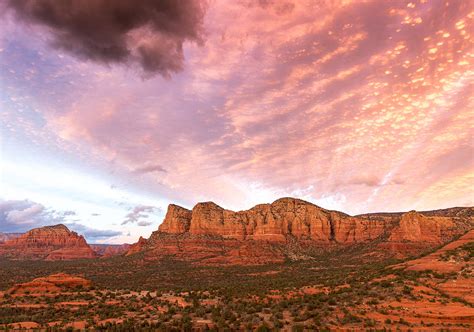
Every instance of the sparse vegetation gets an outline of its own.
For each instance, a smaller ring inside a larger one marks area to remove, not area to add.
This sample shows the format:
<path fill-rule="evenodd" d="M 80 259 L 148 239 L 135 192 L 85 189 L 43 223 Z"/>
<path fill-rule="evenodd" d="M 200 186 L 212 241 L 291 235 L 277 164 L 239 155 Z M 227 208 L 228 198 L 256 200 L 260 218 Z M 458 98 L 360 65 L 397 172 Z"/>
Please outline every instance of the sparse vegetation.
<path fill-rule="evenodd" d="M 140 255 L 97 260 L 49 262 L 0 261 L 0 287 L 4 290 L 18 282 L 28 281 L 35 277 L 61 272 L 83 276 L 93 281 L 94 289 L 76 289 L 64 293 L 25 294 L 18 296 L 6 294 L 0 298 L 0 330 L 21 322 L 33 321 L 41 327 L 45 327 L 52 322 L 58 322 L 54 328 L 64 330 L 75 327 L 91 328 L 98 331 L 127 331 L 133 328 L 146 331 L 161 329 L 186 331 L 195 328 L 221 330 L 237 330 L 254 329 L 265 331 L 286 328 L 294 331 L 331 329 L 339 326 L 368 329 L 426 326 L 439 327 L 440 320 L 417 317 L 416 311 L 410 314 L 403 307 L 422 301 L 439 306 L 445 306 L 451 302 L 472 309 L 472 304 L 463 299 L 450 296 L 434 288 L 425 286 L 427 280 L 445 282 L 457 277 L 457 273 L 441 273 L 433 271 L 410 271 L 392 267 L 397 261 L 387 260 L 369 262 L 364 259 L 364 251 L 354 251 L 328 253 L 309 261 L 257 266 L 238 266 L 214 267 L 198 266 L 169 259 L 147 264 Z M 465 328 L 465 322 L 453 322 L 453 327 Z"/>

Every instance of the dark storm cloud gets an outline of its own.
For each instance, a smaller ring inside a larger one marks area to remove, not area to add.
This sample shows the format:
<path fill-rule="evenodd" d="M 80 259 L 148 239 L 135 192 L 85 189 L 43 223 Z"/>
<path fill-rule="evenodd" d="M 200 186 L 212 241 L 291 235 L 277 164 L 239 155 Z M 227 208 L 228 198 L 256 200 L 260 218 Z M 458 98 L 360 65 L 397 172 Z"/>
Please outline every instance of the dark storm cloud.
<path fill-rule="evenodd" d="M 17 17 L 23 21 L 42 25 L 48 27 L 53 37 L 52 44 L 56 47 L 64 50 L 78 57 L 104 63 L 138 64 L 147 75 L 160 74 L 167 77 L 183 68 L 184 59 L 183 50 L 183 43 L 187 41 L 202 42 L 202 23 L 205 11 L 205 4 L 198 0 L 72 0 L 10 0 L 6 3 L 15 12 Z"/>

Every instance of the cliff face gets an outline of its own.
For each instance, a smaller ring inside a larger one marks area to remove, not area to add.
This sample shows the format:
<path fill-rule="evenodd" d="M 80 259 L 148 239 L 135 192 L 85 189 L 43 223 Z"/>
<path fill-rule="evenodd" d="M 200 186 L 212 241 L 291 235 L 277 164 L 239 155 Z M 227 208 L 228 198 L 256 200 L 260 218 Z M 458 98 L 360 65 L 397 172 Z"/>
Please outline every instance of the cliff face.
<path fill-rule="evenodd" d="M 414 211 L 402 214 L 399 219 L 397 226 L 392 229 L 386 242 L 380 245 L 382 247 L 395 252 L 397 257 L 401 258 L 411 255 L 417 255 L 430 248 L 433 248 L 448 242 L 457 236 L 462 234 L 466 231 L 473 228 L 472 210 L 467 209 L 462 213 L 468 213 L 460 216 L 453 216 L 447 217 L 445 211 L 440 210 L 440 214 L 428 213 L 421 213 Z"/>
<path fill-rule="evenodd" d="M 165 217 L 166 223 L 165 222 L 160 225 L 160 230 L 163 232 L 177 234 L 183 233 L 188 231 L 189 229 L 192 213 L 188 210 L 179 206 L 172 204 L 171 203 L 168 207 L 167 213 Z"/>
<path fill-rule="evenodd" d="M 249 210 L 237 212 L 226 210 L 211 202 L 199 203 L 190 211 L 179 207 L 180 214 L 176 214 L 177 206 L 171 206 L 163 222 L 159 228 L 159 232 L 172 234 L 213 235 L 242 240 L 265 240 L 275 242 L 285 242 L 289 236 L 304 240 L 310 240 L 318 242 L 325 242 L 354 243 L 374 239 L 381 235 L 391 224 L 381 220 L 370 221 L 349 216 L 340 212 L 326 210 L 302 200 L 290 198 L 282 198 L 270 204 L 260 204 Z"/>
<path fill-rule="evenodd" d="M 34 259 L 61 260 L 85 258 L 92 258 L 96 257 L 96 253 L 92 250 L 83 237 L 74 232 L 70 231 L 65 225 L 61 225 L 49 226 L 33 229 L 26 233 L 16 238 L 7 241 L 0 245 L 0 256 L 4 256 L 15 259 Z"/>
<path fill-rule="evenodd" d="M 391 233 L 389 239 L 392 242 L 406 241 L 411 242 L 425 242 L 437 244 L 444 243 L 445 237 L 449 237 L 450 233 L 449 231 L 455 226 L 453 219 L 446 217 L 427 217 L 415 211 L 411 211 L 402 215 L 398 226 Z"/>
<path fill-rule="evenodd" d="M 282 261 L 288 256 L 290 243 L 295 243 L 329 249 L 363 243 L 377 243 L 380 249 L 393 252 L 400 256 L 417 253 L 443 243 L 473 227 L 473 217 L 472 208 L 463 208 L 433 211 L 425 213 L 410 212 L 406 213 L 369 214 L 358 216 L 350 216 L 340 212 L 326 210 L 308 202 L 292 198 L 282 198 L 270 204 L 260 204 L 248 210 L 236 212 L 224 209 L 212 202 L 199 203 L 190 210 L 171 204 L 163 222 L 147 241 L 143 239 L 135 245 L 133 252 L 146 251 L 148 259 L 172 256 L 186 260 L 214 263 L 257 264 Z"/>

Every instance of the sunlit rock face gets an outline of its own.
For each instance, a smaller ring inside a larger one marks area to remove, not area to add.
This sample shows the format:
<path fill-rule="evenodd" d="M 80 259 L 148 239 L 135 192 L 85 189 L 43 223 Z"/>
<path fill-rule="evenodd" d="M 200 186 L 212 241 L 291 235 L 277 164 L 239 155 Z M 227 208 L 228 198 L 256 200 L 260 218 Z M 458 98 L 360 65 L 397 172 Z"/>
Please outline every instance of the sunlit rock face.
<path fill-rule="evenodd" d="M 290 236 L 300 239 L 322 242 L 334 241 L 344 243 L 349 243 L 367 240 L 375 238 L 383 232 L 387 223 L 361 220 L 336 211 L 329 211 L 302 200 L 291 198 L 282 198 L 270 204 L 260 204 L 248 210 L 236 212 L 224 209 L 212 202 L 199 203 L 190 211 L 171 204 L 164 221 L 159 228 L 159 232 L 174 234 L 188 233 L 192 235 L 215 235 L 242 240 L 251 240 L 284 241 Z"/>
<path fill-rule="evenodd" d="M 443 216 L 434 216 L 430 217 L 414 211 L 402 214 L 394 214 L 390 217 L 381 215 L 353 217 L 340 212 L 326 210 L 308 202 L 292 198 L 282 198 L 270 204 L 260 204 L 248 210 L 236 212 L 224 209 L 212 202 L 198 203 L 191 211 L 175 205 L 170 205 L 167 215 L 159 228 L 159 232 L 173 234 L 214 235 L 242 240 L 286 241 L 288 236 L 299 239 L 320 242 L 355 243 L 373 240 L 385 235 L 389 235 L 388 240 L 393 241 L 429 242 L 436 243 L 442 242 L 444 236 L 449 236 L 455 224 L 451 217 Z"/>
<path fill-rule="evenodd" d="M 165 221 L 160 226 L 160 231 L 168 233 L 173 233 L 177 234 L 187 232 L 189 229 L 192 213 L 192 212 L 186 209 L 171 203 L 168 207 L 167 213 L 165 217 Z"/>
<path fill-rule="evenodd" d="M 95 258 L 97 255 L 87 243 L 83 236 L 79 235 L 75 232 L 70 231 L 65 225 L 59 225 L 42 227 L 33 229 L 26 233 L 16 238 L 7 241 L 0 245 L 0 255 L 15 259 L 35 259 L 58 260 L 64 260 L 86 258 Z"/>
<path fill-rule="evenodd" d="M 427 217 L 415 211 L 410 211 L 410 212 L 403 214 L 398 226 L 392 232 L 389 239 L 391 241 L 427 242 L 441 244 L 444 236 L 449 236 L 449 230 L 454 228 L 454 223 L 452 219 L 444 217 Z"/>
<path fill-rule="evenodd" d="M 465 208 L 455 212 L 443 210 L 420 213 L 414 211 L 406 213 L 369 214 L 357 216 L 350 216 L 341 212 L 327 210 L 305 201 L 293 198 L 281 198 L 270 204 L 260 204 L 248 210 L 235 212 L 223 208 L 212 202 L 198 203 L 191 211 L 175 205 L 170 205 L 164 221 L 148 240 L 141 239 L 135 246 L 134 252 L 150 250 L 153 254 L 147 254 L 150 259 L 170 255 L 186 260 L 204 260 L 208 262 L 261 264 L 259 263 L 281 261 L 287 256 L 290 243 L 297 243 L 306 247 L 314 246 L 330 249 L 358 244 L 376 244 L 378 248 L 399 256 L 414 254 L 443 243 L 473 227 L 472 208 Z"/>
<path fill-rule="evenodd" d="M 136 243 L 132 244 L 126 253 L 126 256 L 132 255 L 136 253 L 138 253 L 144 250 L 146 245 L 147 245 L 147 240 L 144 238 L 140 236 L 139 240 Z"/>

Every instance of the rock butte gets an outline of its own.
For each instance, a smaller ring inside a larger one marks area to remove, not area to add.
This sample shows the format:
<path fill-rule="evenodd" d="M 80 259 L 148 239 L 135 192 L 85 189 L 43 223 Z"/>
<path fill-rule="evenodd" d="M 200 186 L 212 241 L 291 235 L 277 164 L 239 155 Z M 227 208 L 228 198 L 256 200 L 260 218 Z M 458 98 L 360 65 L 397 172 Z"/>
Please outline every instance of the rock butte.
<path fill-rule="evenodd" d="M 259 264 L 283 261 L 286 258 L 305 257 L 305 248 L 316 247 L 329 249 L 358 244 L 375 243 L 379 249 L 400 257 L 416 254 L 444 243 L 472 228 L 474 224 L 474 208 L 456 208 L 426 212 L 388 213 L 379 213 L 350 216 L 341 212 L 327 210 L 305 201 L 293 198 L 281 198 L 270 204 L 260 204 L 248 210 L 236 212 L 224 209 L 212 202 L 199 203 L 191 210 L 172 204 L 168 208 L 164 221 L 148 240 L 141 239 L 128 254 L 145 251 L 145 259 L 151 260 L 169 256 L 184 260 L 197 261 L 206 264 Z"/>
<path fill-rule="evenodd" d="M 95 258 L 97 255 L 86 242 L 83 236 L 79 235 L 75 232 L 70 231 L 65 225 L 59 225 L 42 227 L 33 229 L 22 235 L 13 239 L 8 240 L 4 243 L 0 245 L 0 255 L 11 259 L 54 260 L 64 260 L 86 258 Z"/>

